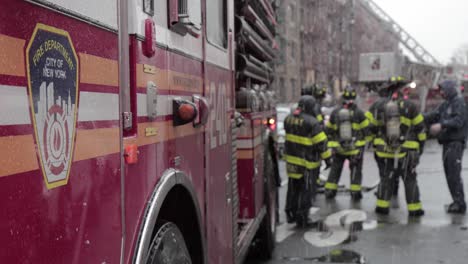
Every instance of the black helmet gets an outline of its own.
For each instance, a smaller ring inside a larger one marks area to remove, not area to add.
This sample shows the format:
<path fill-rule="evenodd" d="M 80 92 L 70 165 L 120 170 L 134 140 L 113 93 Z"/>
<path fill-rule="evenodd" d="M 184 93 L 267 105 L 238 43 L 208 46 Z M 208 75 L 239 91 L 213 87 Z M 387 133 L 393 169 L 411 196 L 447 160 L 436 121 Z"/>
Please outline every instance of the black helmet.
<path fill-rule="evenodd" d="M 352 86 L 348 85 L 345 88 L 342 96 L 344 100 L 355 100 L 357 95 L 356 91 Z"/>
<path fill-rule="evenodd" d="M 409 84 L 410 82 L 403 77 L 401 76 L 394 76 L 396 77 L 391 77 L 388 81 L 381 86 L 379 90 L 379 94 L 384 97 L 388 96 L 402 88 Z"/>
<path fill-rule="evenodd" d="M 310 95 L 303 95 L 305 96 L 301 96 L 301 97 L 298 104 L 298 108 L 300 108 L 303 113 L 311 115 L 315 115 L 316 103 L 316 101 L 314 97 Z"/>
<path fill-rule="evenodd" d="M 314 85 L 314 89 L 313 96 L 317 99 L 321 99 L 325 97 L 327 92 L 327 87 L 324 85 Z"/>
<path fill-rule="evenodd" d="M 301 92 L 301 96 L 306 95 L 313 95 L 314 89 L 315 84 L 311 84 L 313 85 L 306 85 L 302 87 Z"/>
<path fill-rule="evenodd" d="M 407 80 L 403 77 L 401 76 L 397 76 L 395 77 L 391 77 L 388 81 L 384 87 L 386 89 L 397 89 L 402 88 L 410 83 L 411 82 Z"/>

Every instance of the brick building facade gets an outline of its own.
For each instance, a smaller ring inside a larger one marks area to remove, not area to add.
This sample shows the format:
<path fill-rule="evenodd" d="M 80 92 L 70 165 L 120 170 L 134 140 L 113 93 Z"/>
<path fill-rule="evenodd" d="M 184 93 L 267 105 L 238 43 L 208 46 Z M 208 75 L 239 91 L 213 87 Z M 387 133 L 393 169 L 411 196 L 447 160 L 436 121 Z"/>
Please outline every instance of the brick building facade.
<path fill-rule="evenodd" d="M 359 53 L 387 51 L 398 51 L 398 41 L 388 34 L 388 26 L 369 13 L 362 5 L 361 0 L 277 0 L 279 21 L 278 36 L 278 42 L 280 46 L 280 55 L 276 63 L 276 78 L 273 85 L 281 102 L 296 102 L 300 95 L 300 89 L 303 85 L 313 83 L 322 83 L 328 85 L 331 95 L 337 95 L 346 84 L 357 81 L 359 60 Z"/>

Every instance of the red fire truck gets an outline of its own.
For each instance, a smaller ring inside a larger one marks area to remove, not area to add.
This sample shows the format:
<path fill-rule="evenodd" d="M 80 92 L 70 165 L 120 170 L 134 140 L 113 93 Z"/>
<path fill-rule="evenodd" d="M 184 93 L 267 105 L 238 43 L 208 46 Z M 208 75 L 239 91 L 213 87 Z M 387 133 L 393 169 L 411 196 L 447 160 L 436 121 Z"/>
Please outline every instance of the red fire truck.
<path fill-rule="evenodd" d="M 267 124 L 274 125 L 274 110 L 268 86 L 271 80 L 271 69 L 266 63 L 274 58 L 275 13 L 270 0 L 79 0 L 0 0 L 0 197 L 2 201 L 0 213 L 0 263 L 242 263 L 252 242 L 267 256 L 272 252 L 275 227 L 275 187 L 272 169 L 275 157 L 269 150 Z M 235 113 L 240 112 L 244 119 L 241 127 L 240 116 Z"/>

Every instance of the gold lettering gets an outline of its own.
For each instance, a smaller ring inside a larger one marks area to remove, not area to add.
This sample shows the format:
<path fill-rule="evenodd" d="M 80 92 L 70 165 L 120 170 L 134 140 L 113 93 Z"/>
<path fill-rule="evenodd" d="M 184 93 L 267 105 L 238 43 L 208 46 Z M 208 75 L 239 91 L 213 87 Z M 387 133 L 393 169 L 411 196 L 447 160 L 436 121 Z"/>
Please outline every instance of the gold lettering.
<path fill-rule="evenodd" d="M 62 44 L 54 40 L 47 40 L 44 42 L 45 50 L 46 51 L 53 50 L 57 50 L 64 58 L 68 65 L 71 70 L 74 70 L 74 65 L 72 59 L 69 54 L 69 53 Z"/>
<path fill-rule="evenodd" d="M 44 54 L 44 50 L 42 44 L 36 51 L 33 57 L 33 62 L 36 67 L 37 65 L 37 64 L 40 60 L 41 58 Z"/>

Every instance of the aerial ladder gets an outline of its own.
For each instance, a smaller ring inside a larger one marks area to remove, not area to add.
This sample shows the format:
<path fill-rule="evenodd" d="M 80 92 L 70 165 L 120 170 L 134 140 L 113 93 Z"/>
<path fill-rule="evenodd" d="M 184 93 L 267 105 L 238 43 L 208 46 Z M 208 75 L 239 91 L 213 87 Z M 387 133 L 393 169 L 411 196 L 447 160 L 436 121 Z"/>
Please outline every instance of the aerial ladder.
<path fill-rule="evenodd" d="M 416 61 L 411 61 L 407 63 L 404 72 L 414 80 L 418 82 L 417 97 L 418 97 L 421 111 L 426 111 L 430 93 L 430 89 L 437 87 L 437 83 L 443 78 L 444 66 L 410 34 L 388 14 L 372 0 L 357 0 L 361 2 L 363 7 L 367 10 L 369 14 L 374 16 L 382 23 L 384 27 L 388 27 L 389 31 L 406 49 L 413 56 Z"/>
<path fill-rule="evenodd" d="M 402 45 L 406 47 L 408 51 L 412 53 L 412 54 L 418 62 L 424 64 L 431 65 L 438 68 L 443 65 L 428 51 L 413 37 L 401 26 L 394 20 L 381 8 L 372 0 L 360 0 L 368 12 L 376 17 L 380 21 L 384 22 L 390 26 L 390 31 L 394 36 L 394 37 L 400 41 Z"/>

